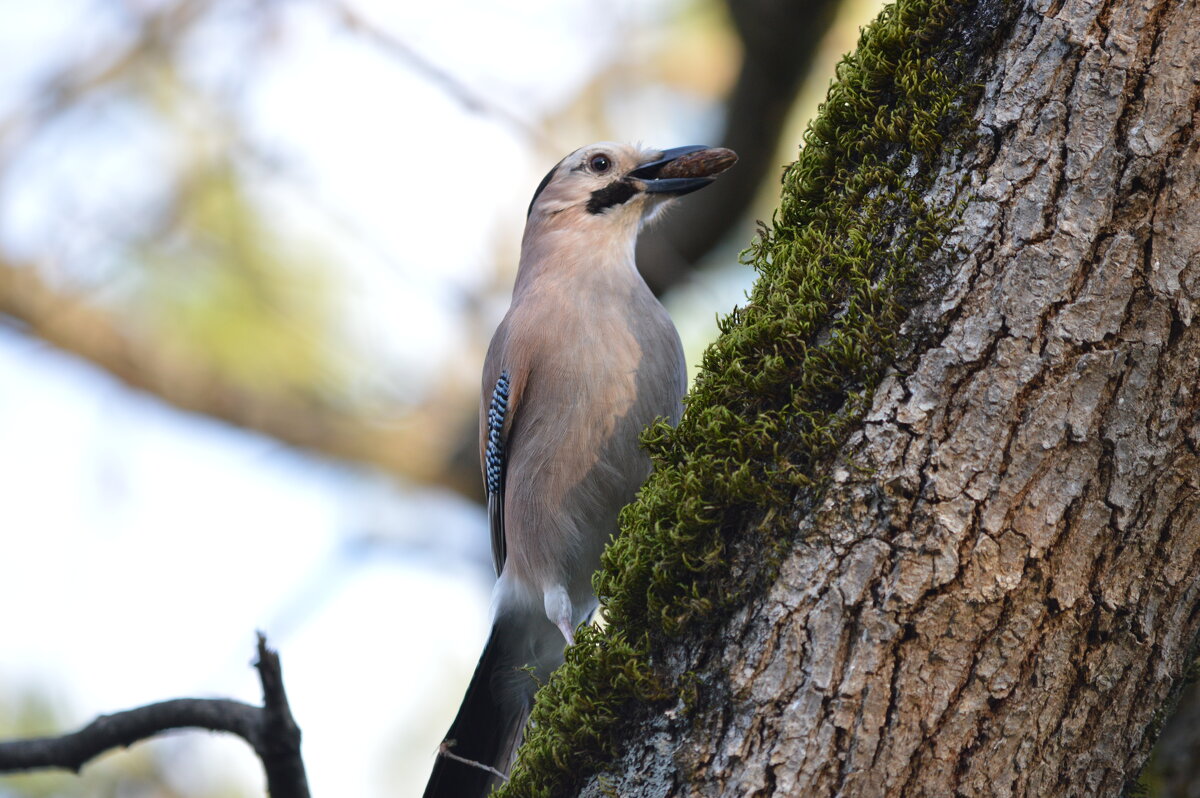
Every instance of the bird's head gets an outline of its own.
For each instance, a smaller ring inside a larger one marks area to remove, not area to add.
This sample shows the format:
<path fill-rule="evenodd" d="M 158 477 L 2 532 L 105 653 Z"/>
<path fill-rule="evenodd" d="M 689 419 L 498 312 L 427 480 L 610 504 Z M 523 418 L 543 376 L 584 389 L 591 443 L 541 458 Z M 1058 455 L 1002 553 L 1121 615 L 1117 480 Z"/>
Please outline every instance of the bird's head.
<path fill-rule="evenodd" d="M 628 144 L 601 142 L 577 150 L 558 163 L 546 176 L 535 192 L 528 211 L 528 225 L 569 228 L 575 230 L 595 228 L 636 233 L 667 201 L 704 187 L 736 162 L 738 156 L 729 149 L 687 146 L 664 150 L 644 149 Z"/>

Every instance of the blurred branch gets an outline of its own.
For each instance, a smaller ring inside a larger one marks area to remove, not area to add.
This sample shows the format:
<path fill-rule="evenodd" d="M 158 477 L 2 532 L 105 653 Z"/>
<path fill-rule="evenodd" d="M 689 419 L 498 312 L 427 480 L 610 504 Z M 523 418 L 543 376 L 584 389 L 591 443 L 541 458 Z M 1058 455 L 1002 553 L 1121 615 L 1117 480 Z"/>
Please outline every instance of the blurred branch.
<path fill-rule="evenodd" d="M 0 261 L 0 313 L 19 321 L 33 335 L 102 368 L 131 387 L 150 393 L 181 409 L 206 415 L 268 435 L 286 443 L 357 463 L 373 465 L 416 482 L 448 489 L 476 501 L 481 494 L 477 452 L 471 457 L 460 450 L 466 434 L 461 414 L 446 411 L 446 397 L 436 397 L 424 406 L 411 409 L 400 419 L 373 421 L 362 414 L 311 395 L 286 395 L 241 386 L 189 356 L 125 331 L 109 314 L 79 298 L 49 287 L 34 268 Z M 470 438 L 477 436 L 472 418 Z"/>
<path fill-rule="evenodd" d="M 786 119 L 820 42 L 833 21 L 840 0 L 726 0 L 732 19 L 742 43 L 743 61 L 735 86 L 725 103 L 725 129 L 719 144 L 739 153 L 738 166 L 722 176 L 720 191 L 698 192 L 638 239 L 638 267 L 656 295 L 683 281 L 697 261 L 716 245 L 745 214 L 759 189 L 777 164 L 776 155 Z"/>
<path fill-rule="evenodd" d="M 113 748 L 125 747 L 169 730 L 195 728 L 232 733 L 246 740 L 263 763 L 267 778 L 268 793 L 274 798 L 310 798 L 300 747 L 301 732 L 292 715 L 282 680 L 281 664 L 277 652 L 268 649 L 262 632 L 258 636 L 258 660 L 256 664 L 263 690 L 263 707 L 258 707 L 226 699 L 175 699 L 99 717 L 77 732 L 60 736 L 0 743 L 0 771 L 9 773 L 51 768 L 66 769 L 77 773 L 87 762 Z"/>
<path fill-rule="evenodd" d="M 135 32 L 128 45 L 114 52 L 106 51 L 60 69 L 34 92 L 35 101 L 21 105 L 18 113 L 0 123 L 0 160 L 6 152 L 11 155 L 19 152 L 16 141 L 21 135 L 30 136 L 60 113 L 75 106 L 86 96 L 104 87 L 112 85 L 143 65 L 151 56 L 169 53 L 209 6 L 213 0 L 184 0 L 178 2 L 162 4 L 138 19 Z"/>
<path fill-rule="evenodd" d="M 328 4 L 338 21 L 349 31 L 362 37 L 382 52 L 404 64 L 440 88 L 451 98 L 471 113 L 493 117 L 512 128 L 544 151 L 553 152 L 553 146 L 541 129 L 492 101 L 429 60 L 399 38 L 370 21 L 340 0 L 328 0 Z"/>

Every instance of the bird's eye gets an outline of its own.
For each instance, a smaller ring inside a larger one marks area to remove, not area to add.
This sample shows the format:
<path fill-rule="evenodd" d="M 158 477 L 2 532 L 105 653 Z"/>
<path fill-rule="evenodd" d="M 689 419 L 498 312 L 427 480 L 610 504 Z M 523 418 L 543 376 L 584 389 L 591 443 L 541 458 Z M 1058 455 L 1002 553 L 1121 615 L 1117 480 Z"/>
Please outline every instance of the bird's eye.
<path fill-rule="evenodd" d="M 611 159 L 606 155 L 602 154 L 598 154 L 591 157 L 588 162 L 590 170 L 598 174 L 606 173 L 611 167 Z"/>

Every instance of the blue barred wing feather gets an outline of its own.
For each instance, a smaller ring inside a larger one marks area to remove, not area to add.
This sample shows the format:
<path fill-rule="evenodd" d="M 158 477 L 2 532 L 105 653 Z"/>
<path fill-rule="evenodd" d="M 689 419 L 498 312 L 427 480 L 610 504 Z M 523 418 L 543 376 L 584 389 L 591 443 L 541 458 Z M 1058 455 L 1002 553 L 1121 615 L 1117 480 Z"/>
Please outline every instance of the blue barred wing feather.
<path fill-rule="evenodd" d="M 484 459 L 489 523 L 491 529 L 494 564 L 498 576 L 504 564 L 506 553 L 504 533 L 504 507 L 505 451 L 503 431 L 509 409 L 510 383 L 509 371 L 505 370 L 500 375 L 493 389 L 488 407 L 486 431 L 487 436 Z"/>

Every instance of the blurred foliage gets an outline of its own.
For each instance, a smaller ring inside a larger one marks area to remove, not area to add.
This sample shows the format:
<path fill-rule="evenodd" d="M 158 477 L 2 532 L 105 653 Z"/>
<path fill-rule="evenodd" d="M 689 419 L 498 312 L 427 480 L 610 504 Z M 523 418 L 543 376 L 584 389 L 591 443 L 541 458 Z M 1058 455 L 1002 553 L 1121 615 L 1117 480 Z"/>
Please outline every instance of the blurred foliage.
<path fill-rule="evenodd" d="M 269 51 L 280 8 L 234 0 L 178 0 L 145 7 L 132 3 L 112 16 L 127 16 L 131 35 L 93 53 L 64 53 L 56 72 L 44 82 L 36 105 L 19 108 L 11 119 L 0 121 L 1 164 L 27 170 L 17 176 L 37 182 L 40 172 L 52 183 L 68 163 L 77 168 L 81 210 L 65 207 L 59 227 L 45 226 L 40 255 L 63 287 L 88 292 L 92 301 L 117 316 L 131 333 L 163 347 L 182 362 L 197 362 L 248 390 L 338 392 L 350 382 L 334 352 L 344 344 L 331 320 L 336 308 L 334 261 L 315 241 L 280 221 L 255 190 L 263 172 L 282 174 L 270 156 L 251 145 L 238 110 L 240 86 L 204 85 L 194 50 L 213 26 L 236 13 L 241 36 L 229 35 L 235 49 Z M 111 202 L 98 202 L 87 195 L 112 179 Z M 67 238 L 76 236 L 96 244 L 84 252 L 69 252 Z M 106 144 L 88 160 L 89 136 Z M 110 268 L 96 267 L 116 255 Z"/>
<path fill-rule="evenodd" d="M 324 343 L 331 335 L 333 283 L 326 273 L 328 265 L 314 253 L 287 245 L 246 194 L 246 189 L 233 168 L 217 166 L 199 172 L 188 180 L 171 228 L 140 243 L 130 267 L 137 270 L 139 286 L 134 298 L 137 318 L 155 333 L 160 344 L 184 355 L 197 352 L 232 380 L 258 390 L 326 390 L 343 382 Z"/>

